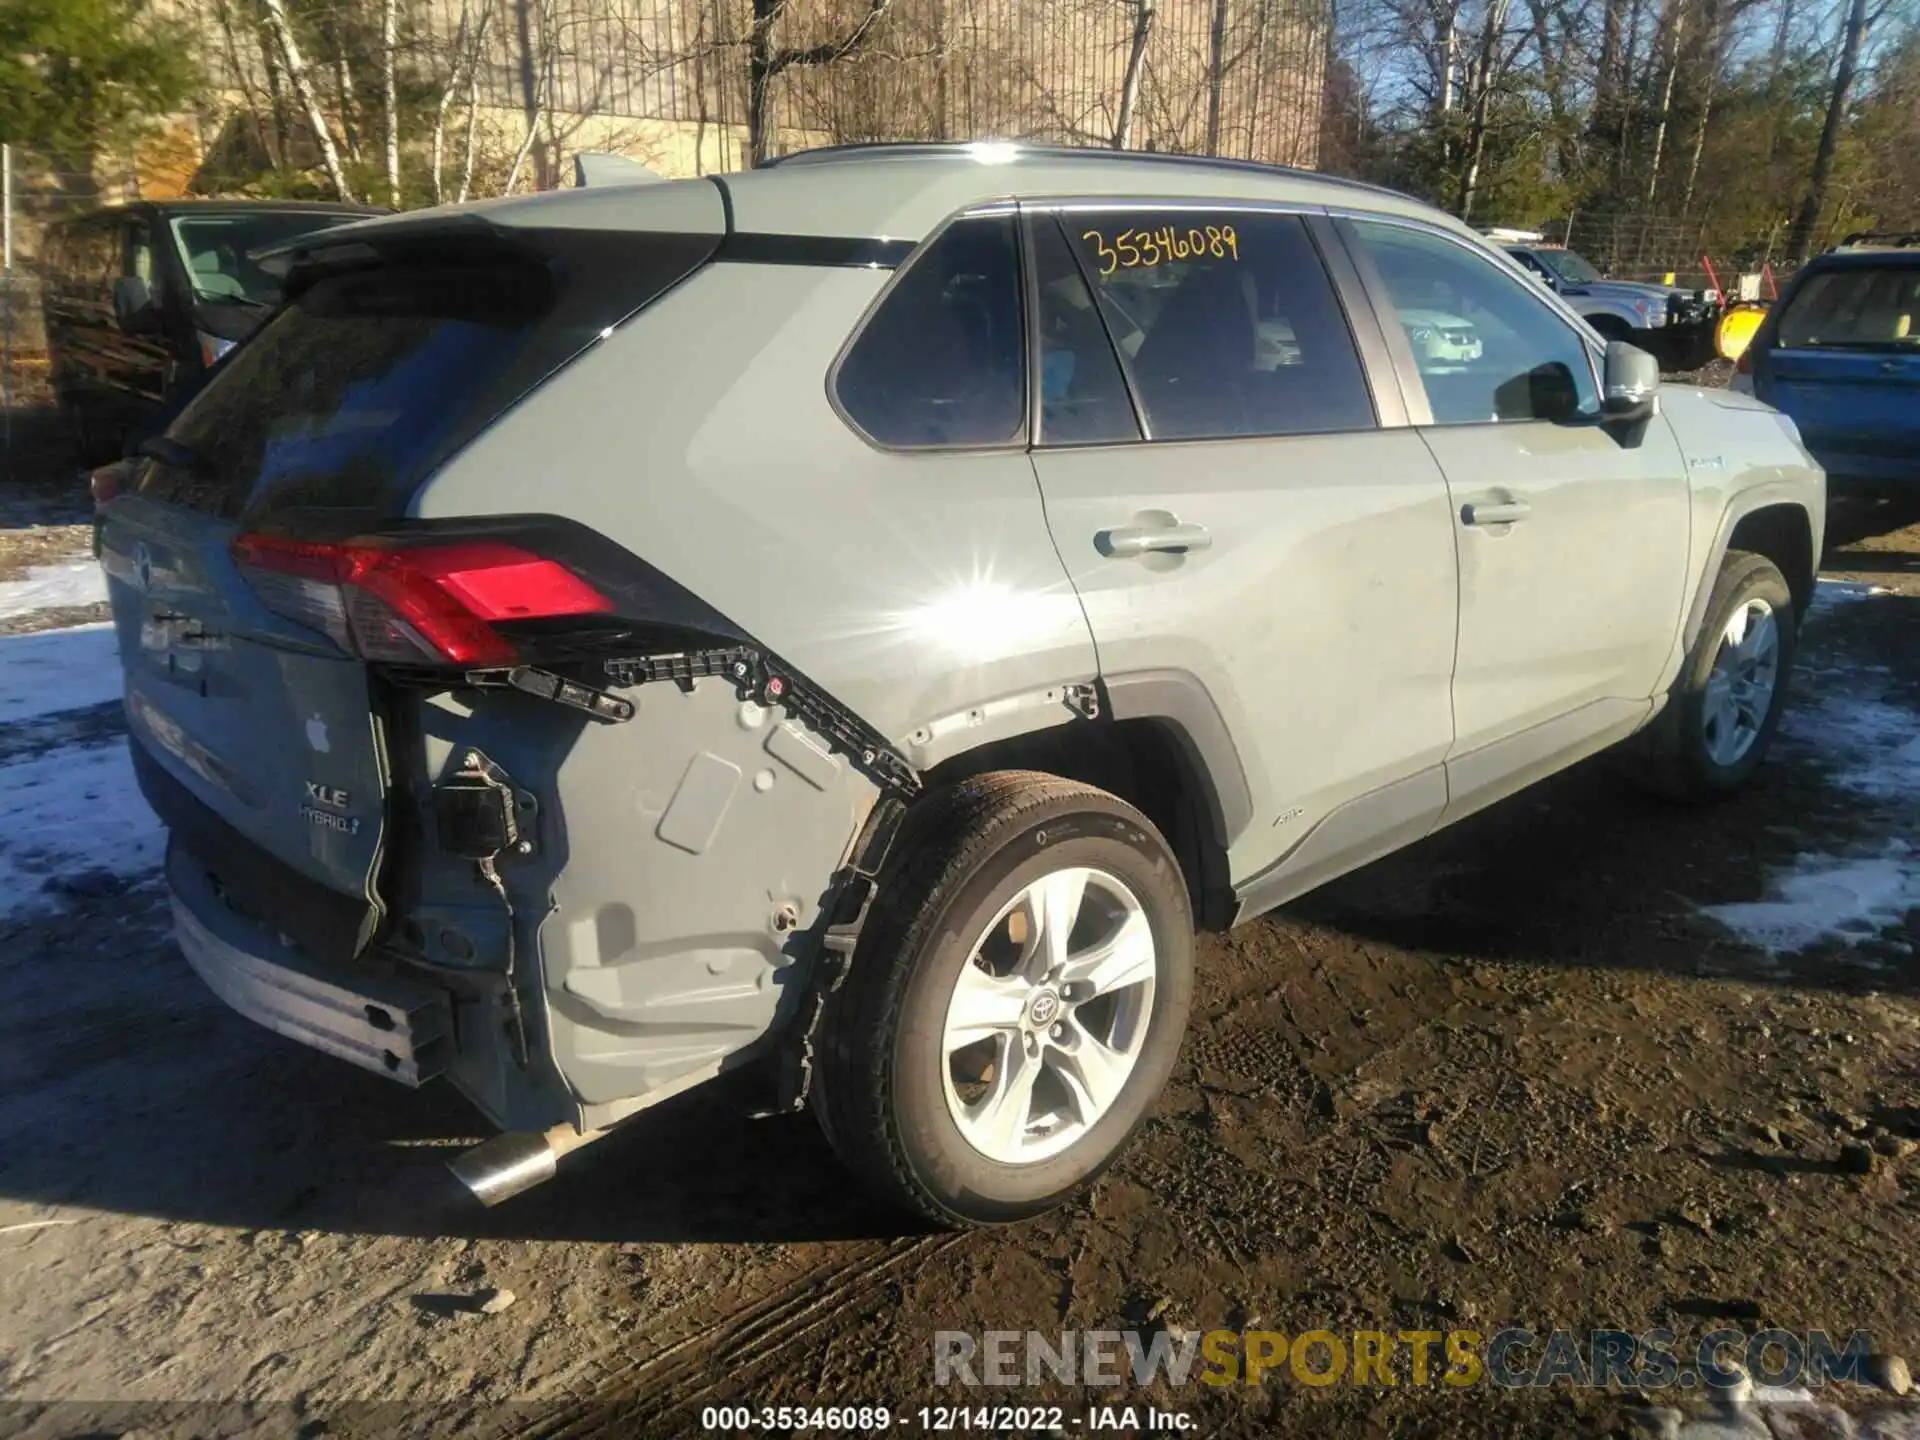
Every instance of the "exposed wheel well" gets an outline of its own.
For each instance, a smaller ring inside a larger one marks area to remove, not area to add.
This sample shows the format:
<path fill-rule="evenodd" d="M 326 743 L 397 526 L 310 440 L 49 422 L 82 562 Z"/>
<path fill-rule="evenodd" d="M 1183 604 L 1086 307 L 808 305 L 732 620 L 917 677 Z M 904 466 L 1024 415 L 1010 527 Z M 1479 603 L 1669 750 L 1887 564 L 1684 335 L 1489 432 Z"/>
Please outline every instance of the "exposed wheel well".
<path fill-rule="evenodd" d="M 987 771 L 1010 769 L 1038 770 L 1094 785 L 1128 801 L 1155 823 L 1172 848 L 1186 879 L 1196 923 L 1203 929 L 1224 929 L 1231 921 L 1234 906 L 1219 819 L 1218 801 L 1204 769 L 1175 726 L 1149 717 L 1070 723 L 984 745 L 948 759 L 924 776 L 930 790 Z"/>
<path fill-rule="evenodd" d="M 1632 327 L 1619 317 L 1608 314 L 1600 314 L 1586 317 L 1590 326 L 1605 338 L 1625 340 L 1632 338 Z"/>
<path fill-rule="evenodd" d="M 1810 521 L 1803 508 L 1795 504 L 1783 503 L 1764 507 L 1742 517 L 1737 523 L 1729 540 L 1728 548 L 1763 555 L 1777 567 L 1787 581 L 1797 616 L 1804 617 L 1813 597 L 1815 582 Z"/>

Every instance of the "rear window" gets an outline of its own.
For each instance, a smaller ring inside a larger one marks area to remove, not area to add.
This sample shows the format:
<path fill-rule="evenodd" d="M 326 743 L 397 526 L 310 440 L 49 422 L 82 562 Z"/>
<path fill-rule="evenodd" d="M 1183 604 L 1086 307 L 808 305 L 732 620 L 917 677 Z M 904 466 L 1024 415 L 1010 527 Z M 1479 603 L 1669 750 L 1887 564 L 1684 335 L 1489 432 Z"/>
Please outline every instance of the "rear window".
<path fill-rule="evenodd" d="M 399 517 L 424 479 L 454 452 L 595 339 L 701 263 L 716 243 L 708 236 L 551 232 L 530 237 L 544 253 L 512 252 L 496 238 L 476 253 L 458 246 L 322 276 L 298 291 L 288 304 L 216 370 L 208 386 L 183 409 L 166 431 L 172 453 L 147 467 L 139 488 L 151 497 L 251 524 L 289 510 L 328 512 L 343 524 Z"/>
<path fill-rule="evenodd" d="M 1920 348 L 1920 265 L 1835 268 L 1811 275 L 1793 296 L 1779 320 L 1777 345 L 1787 348 Z"/>

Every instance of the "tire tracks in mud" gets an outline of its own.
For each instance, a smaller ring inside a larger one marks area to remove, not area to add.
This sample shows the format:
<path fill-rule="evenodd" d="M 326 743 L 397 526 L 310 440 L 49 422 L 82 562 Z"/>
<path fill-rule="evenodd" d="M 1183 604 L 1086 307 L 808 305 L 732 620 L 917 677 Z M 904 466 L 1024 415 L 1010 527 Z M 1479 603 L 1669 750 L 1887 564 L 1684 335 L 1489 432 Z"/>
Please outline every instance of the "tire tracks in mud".
<path fill-rule="evenodd" d="M 839 1255 L 802 1272 L 751 1304 L 727 1316 L 694 1321 L 680 1337 L 603 1380 L 597 1391 L 516 1432 L 528 1440 L 586 1440 L 590 1437 L 685 1433 L 684 1416 L 705 1398 L 780 1365 L 781 1360 L 884 1286 L 895 1274 L 931 1263 L 979 1238 L 976 1232 L 926 1234 L 861 1245 L 855 1255 Z"/>

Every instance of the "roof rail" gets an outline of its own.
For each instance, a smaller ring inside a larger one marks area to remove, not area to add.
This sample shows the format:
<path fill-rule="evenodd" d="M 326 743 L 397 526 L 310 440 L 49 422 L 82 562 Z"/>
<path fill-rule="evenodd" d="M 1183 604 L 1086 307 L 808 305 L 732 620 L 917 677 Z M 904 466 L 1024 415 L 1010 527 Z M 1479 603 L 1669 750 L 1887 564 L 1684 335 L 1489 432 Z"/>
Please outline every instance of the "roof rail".
<path fill-rule="evenodd" d="M 1211 168 L 1236 172 L 1300 178 L 1416 202 L 1417 198 L 1384 186 L 1311 170 L 1237 158 L 1158 151 L 1120 150 L 1020 140 L 986 140 L 966 142 L 869 142 L 817 147 L 768 158 L 755 168 L 893 158 L 967 158 L 983 164 L 1011 164 L 1026 159 L 1048 159 L 1081 162 L 1125 162 Z"/>
<path fill-rule="evenodd" d="M 1868 248 L 1905 248 L 1920 246 L 1920 231 L 1861 231 L 1847 234 L 1833 249 Z"/>

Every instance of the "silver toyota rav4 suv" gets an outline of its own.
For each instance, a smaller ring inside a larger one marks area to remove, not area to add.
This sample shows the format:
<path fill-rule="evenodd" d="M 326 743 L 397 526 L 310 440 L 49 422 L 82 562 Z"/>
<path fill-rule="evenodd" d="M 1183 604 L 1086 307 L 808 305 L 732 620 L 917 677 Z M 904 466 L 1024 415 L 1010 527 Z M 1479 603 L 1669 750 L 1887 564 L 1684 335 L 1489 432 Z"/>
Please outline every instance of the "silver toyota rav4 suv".
<path fill-rule="evenodd" d="M 289 297 L 147 451 L 101 521 L 139 779 L 171 833 L 167 872 L 182 950 L 206 983 L 240 1011 L 284 1034 L 410 1085 L 445 1076 L 505 1132 L 454 1164 L 485 1200 L 552 1174 L 557 1155 L 673 1094 L 749 1062 L 768 1064 L 781 1105 L 812 1107 L 848 1165 L 894 1200 L 946 1224 L 1015 1220 L 1057 1204 L 1115 1158 L 1173 1069 L 1191 996 L 1195 931 L 1239 922 L 1631 736 L 1640 772 L 1696 799 L 1739 787 L 1769 748 L 1821 548 L 1825 480 L 1786 419 L 1746 396 L 1660 387 L 1649 356 L 1597 337 L 1508 258 L 1426 205 L 1362 184 L 1230 162 L 974 145 L 808 152 L 742 175 L 602 186 L 378 219 L 308 237 L 283 257 Z M 1457 316 L 1476 346 L 1415 346 L 1405 316 Z"/>

